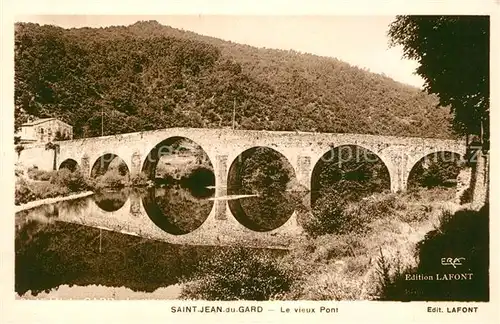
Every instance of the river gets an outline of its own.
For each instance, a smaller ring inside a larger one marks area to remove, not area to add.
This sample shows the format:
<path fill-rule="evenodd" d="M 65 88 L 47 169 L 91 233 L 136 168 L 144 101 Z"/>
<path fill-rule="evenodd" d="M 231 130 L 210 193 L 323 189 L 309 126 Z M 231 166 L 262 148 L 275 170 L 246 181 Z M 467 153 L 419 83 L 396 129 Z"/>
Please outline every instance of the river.
<path fill-rule="evenodd" d="M 101 191 L 91 196 L 45 205 L 16 213 L 15 251 L 15 289 L 19 298 L 55 299 L 60 298 L 146 299 L 150 298 L 177 299 L 182 289 L 181 281 L 195 272 L 200 262 L 229 247 L 175 244 L 148 238 L 136 233 L 128 233 L 126 227 L 122 232 L 95 227 L 91 220 L 106 217 L 110 219 L 122 218 L 123 222 L 130 224 L 141 218 L 139 225 L 149 223 L 158 230 L 177 235 L 189 233 L 201 226 L 210 214 L 215 200 L 213 187 L 195 188 L 174 184 L 140 190 L 125 189 Z M 147 215 L 137 215 L 138 211 L 130 201 L 136 199 L 141 201 Z M 240 197 L 221 197 L 221 199 L 256 198 L 244 196 Z"/>

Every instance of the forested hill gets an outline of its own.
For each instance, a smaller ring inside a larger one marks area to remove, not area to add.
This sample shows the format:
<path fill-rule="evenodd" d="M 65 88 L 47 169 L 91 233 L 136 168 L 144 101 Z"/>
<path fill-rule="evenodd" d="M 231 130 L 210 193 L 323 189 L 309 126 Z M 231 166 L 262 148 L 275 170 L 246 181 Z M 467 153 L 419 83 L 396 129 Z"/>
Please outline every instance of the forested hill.
<path fill-rule="evenodd" d="M 437 99 L 409 86 L 401 84 L 389 78 L 354 67 L 336 59 L 282 50 L 262 49 L 221 40 L 171 28 L 155 22 L 139 22 L 127 27 L 65 29 L 28 23 L 17 23 L 15 31 L 15 83 L 16 125 L 24 122 L 28 114 L 40 117 L 57 117 L 73 125 L 76 138 L 101 135 L 101 113 L 104 112 L 104 135 L 179 126 L 194 127 L 231 127 L 234 106 L 237 129 L 309 131 L 451 138 L 451 116 L 447 108 L 437 108 Z"/>

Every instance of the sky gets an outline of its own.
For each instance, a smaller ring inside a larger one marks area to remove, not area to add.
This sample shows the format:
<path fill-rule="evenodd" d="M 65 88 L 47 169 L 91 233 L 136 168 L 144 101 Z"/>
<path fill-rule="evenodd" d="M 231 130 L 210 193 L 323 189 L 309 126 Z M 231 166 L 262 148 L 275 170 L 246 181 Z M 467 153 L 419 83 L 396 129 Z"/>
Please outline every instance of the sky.
<path fill-rule="evenodd" d="M 195 32 L 199 34 L 215 37 L 230 41 L 259 47 L 274 48 L 287 50 L 291 49 L 323 56 L 335 57 L 352 65 L 367 69 L 373 72 L 384 74 L 400 82 L 412 85 L 421 89 L 423 82 L 422 78 L 414 74 L 418 62 L 403 59 L 401 46 L 390 48 L 387 33 L 390 23 L 396 18 L 392 16 L 270 16 L 256 15 L 252 16 L 222 15 L 165 15 L 161 16 L 103 15 L 39 15 L 37 16 L 17 16 L 16 21 L 55 25 L 67 28 L 78 27 L 103 27 L 115 25 L 129 25 L 141 20 L 155 20 L 164 25 Z"/>

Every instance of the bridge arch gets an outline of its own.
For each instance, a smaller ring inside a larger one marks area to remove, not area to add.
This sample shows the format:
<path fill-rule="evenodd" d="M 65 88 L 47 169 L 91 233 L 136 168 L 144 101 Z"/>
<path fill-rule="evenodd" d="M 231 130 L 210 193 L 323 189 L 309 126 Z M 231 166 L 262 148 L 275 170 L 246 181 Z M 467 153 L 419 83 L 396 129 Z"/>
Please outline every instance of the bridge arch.
<path fill-rule="evenodd" d="M 71 171 L 72 172 L 77 171 L 75 170 L 79 169 L 79 166 L 77 161 L 71 158 L 67 158 L 69 159 L 66 159 L 60 163 L 58 170 L 65 169 L 67 169 Z"/>
<path fill-rule="evenodd" d="M 234 159 L 229 167 L 227 181 L 227 192 L 229 196 L 228 205 L 231 212 L 237 221 L 246 228 L 258 232 L 266 232 L 279 228 L 289 220 L 295 210 L 289 190 L 296 182 L 295 170 L 285 155 L 267 146 L 255 146 L 245 150 Z"/>
<path fill-rule="evenodd" d="M 391 164 L 382 154 L 378 154 L 363 146 L 355 144 L 345 144 L 332 147 L 318 159 L 314 165 L 311 176 L 311 207 L 320 196 L 322 191 L 324 192 L 338 183 L 345 182 L 343 186 L 353 184 L 351 190 L 359 191 L 360 195 L 363 192 L 389 190 L 395 177 L 395 171 Z M 361 185 L 357 185 L 360 181 Z"/>
<path fill-rule="evenodd" d="M 130 169 L 124 159 L 117 155 L 113 153 L 105 153 L 96 158 L 90 170 L 90 176 L 95 177 L 103 175 L 108 171 L 112 163 L 118 164 L 117 166 L 119 174 L 123 176 L 129 174 L 130 174 Z"/>
<path fill-rule="evenodd" d="M 440 185 L 453 186 L 452 180 L 456 179 L 461 169 L 465 162 L 464 157 L 462 153 L 452 149 L 434 149 L 413 157 L 408 162 L 406 173 L 406 182 L 409 189 L 418 185 L 426 187 L 430 187 L 436 185 Z M 429 170 L 428 175 L 422 174 Z"/>
<path fill-rule="evenodd" d="M 212 162 L 203 148 L 196 142 L 185 136 L 171 136 L 158 142 L 150 149 L 143 162 L 141 170 L 149 179 L 154 181 L 155 186 L 148 189 L 147 195 L 142 198 L 142 203 L 148 216 L 154 224 L 165 232 L 174 235 L 183 235 L 191 233 L 201 227 L 209 217 L 213 209 L 214 201 L 210 199 L 214 192 L 215 178 Z"/>
<path fill-rule="evenodd" d="M 141 171 L 147 175 L 151 179 L 155 178 L 156 169 L 160 160 L 164 156 L 173 155 L 177 154 L 181 156 L 184 152 L 189 151 L 191 156 L 196 160 L 195 164 L 198 164 L 202 168 L 210 169 L 213 173 L 213 164 L 210 158 L 202 146 L 188 137 L 182 136 L 172 136 L 158 142 L 148 153 L 143 161 Z M 211 184 L 215 186 L 215 183 Z"/>

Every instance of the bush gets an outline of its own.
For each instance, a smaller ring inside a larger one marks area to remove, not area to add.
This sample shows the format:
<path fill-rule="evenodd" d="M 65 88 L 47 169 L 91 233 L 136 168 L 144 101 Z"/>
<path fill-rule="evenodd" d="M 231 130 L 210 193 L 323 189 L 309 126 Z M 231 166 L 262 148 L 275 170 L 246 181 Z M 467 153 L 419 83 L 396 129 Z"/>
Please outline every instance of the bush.
<path fill-rule="evenodd" d="M 118 168 L 114 168 L 107 171 L 106 173 L 95 178 L 94 182 L 94 186 L 96 189 L 109 188 L 122 188 L 129 185 L 129 177 L 127 173 L 123 175 Z"/>
<path fill-rule="evenodd" d="M 464 204 L 471 203 L 472 201 L 472 188 L 470 187 L 465 190 L 464 191 L 460 197 L 460 204 Z"/>
<path fill-rule="evenodd" d="M 20 179 L 16 182 L 15 195 L 15 204 L 17 205 L 40 199 L 50 198 L 67 195 L 73 192 L 78 192 L 87 190 L 91 187 L 89 181 L 84 177 L 82 173 L 78 171 L 72 172 L 66 169 L 51 172 L 39 170 L 35 168 L 31 168 L 28 172 L 31 178 L 41 182 L 30 182 Z"/>
<path fill-rule="evenodd" d="M 302 225 L 306 233 L 314 237 L 326 234 L 341 233 L 347 215 L 344 211 L 348 205 L 343 200 L 334 194 L 331 195 L 322 195 L 315 203 L 310 216 Z"/>
<path fill-rule="evenodd" d="M 62 169 L 56 172 L 53 172 L 50 182 L 53 185 L 57 187 L 67 188 L 71 192 L 76 192 L 81 191 L 88 190 L 90 186 L 87 180 L 79 170 L 72 172 L 67 169 Z"/>
<path fill-rule="evenodd" d="M 201 262 L 197 272 L 185 286 L 181 294 L 181 298 L 188 299 L 217 300 L 268 300 L 288 291 L 289 291 L 294 279 L 293 272 L 281 264 L 268 251 L 261 253 L 256 253 L 252 250 L 240 248 L 234 250 L 224 251 L 208 260 Z"/>
<path fill-rule="evenodd" d="M 34 194 L 30 188 L 25 180 L 21 179 L 17 181 L 16 180 L 15 189 L 15 205 L 18 205 L 27 203 L 27 202 L 35 200 L 36 198 Z"/>
<path fill-rule="evenodd" d="M 323 300 L 327 301 L 338 300 L 359 300 L 363 292 L 362 286 L 364 282 L 358 278 L 333 271 L 326 271 L 315 274 L 308 280 L 307 285 L 304 285 L 298 295 L 292 297 L 293 299 L 306 300 Z"/>
<path fill-rule="evenodd" d="M 53 198 L 54 197 L 67 195 L 72 192 L 69 188 L 62 186 L 54 185 L 48 182 L 41 182 L 39 183 L 34 183 L 30 186 L 32 191 L 37 199 Z"/>
<path fill-rule="evenodd" d="M 33 168 L 29 168 L 27 173 L 29 178 L 34 180 L 41 181 L 49 181 L 53 174 L 53 172 L 51 171 L 40 170 L 36 167 L 31 167 Z"/>
<path fill-rule="evenodd" d="M 303 222 L 302 226 L 308 234 L 314 237 L 327 234 L 366 233 L 369 229 L 368 224 L 374 220 L 392 215 L 395 209 L 400 209 L 395 195 L 365 198 L 356 202 L 349 201 L 350 199 L 338 194 L 335 189 L 329 189 L 329 191 L 320 196 L 313 206 L 312 215 Z"/>
<path fill-rule="evenodd" d="M 27 203 L 31 201 L 42 199 L 51 198 L 64 195 L 66 195 L 71 192 L 68 188 L 54 185 L 48 182 L 36 182 L 30 183 L 23 180 L 19 180 L 16 182 L 15 195 L 15 204 L 18 205 Z"/>
<path fill-rule="evenodd" d="M 402 265 L 401 259 L 399 253 L 393 258 L 391 259 L 384 255 L 381 248 L 380 253 L 376 261 L 376 266 L 375 270 L 378 281 L 377 294 L 383 297 L 379 299 L 385 300 L 388 296 L 392 296 L 399 293 L 400 289 L 401 283 L 405 275 L 409 270 Z"/>

